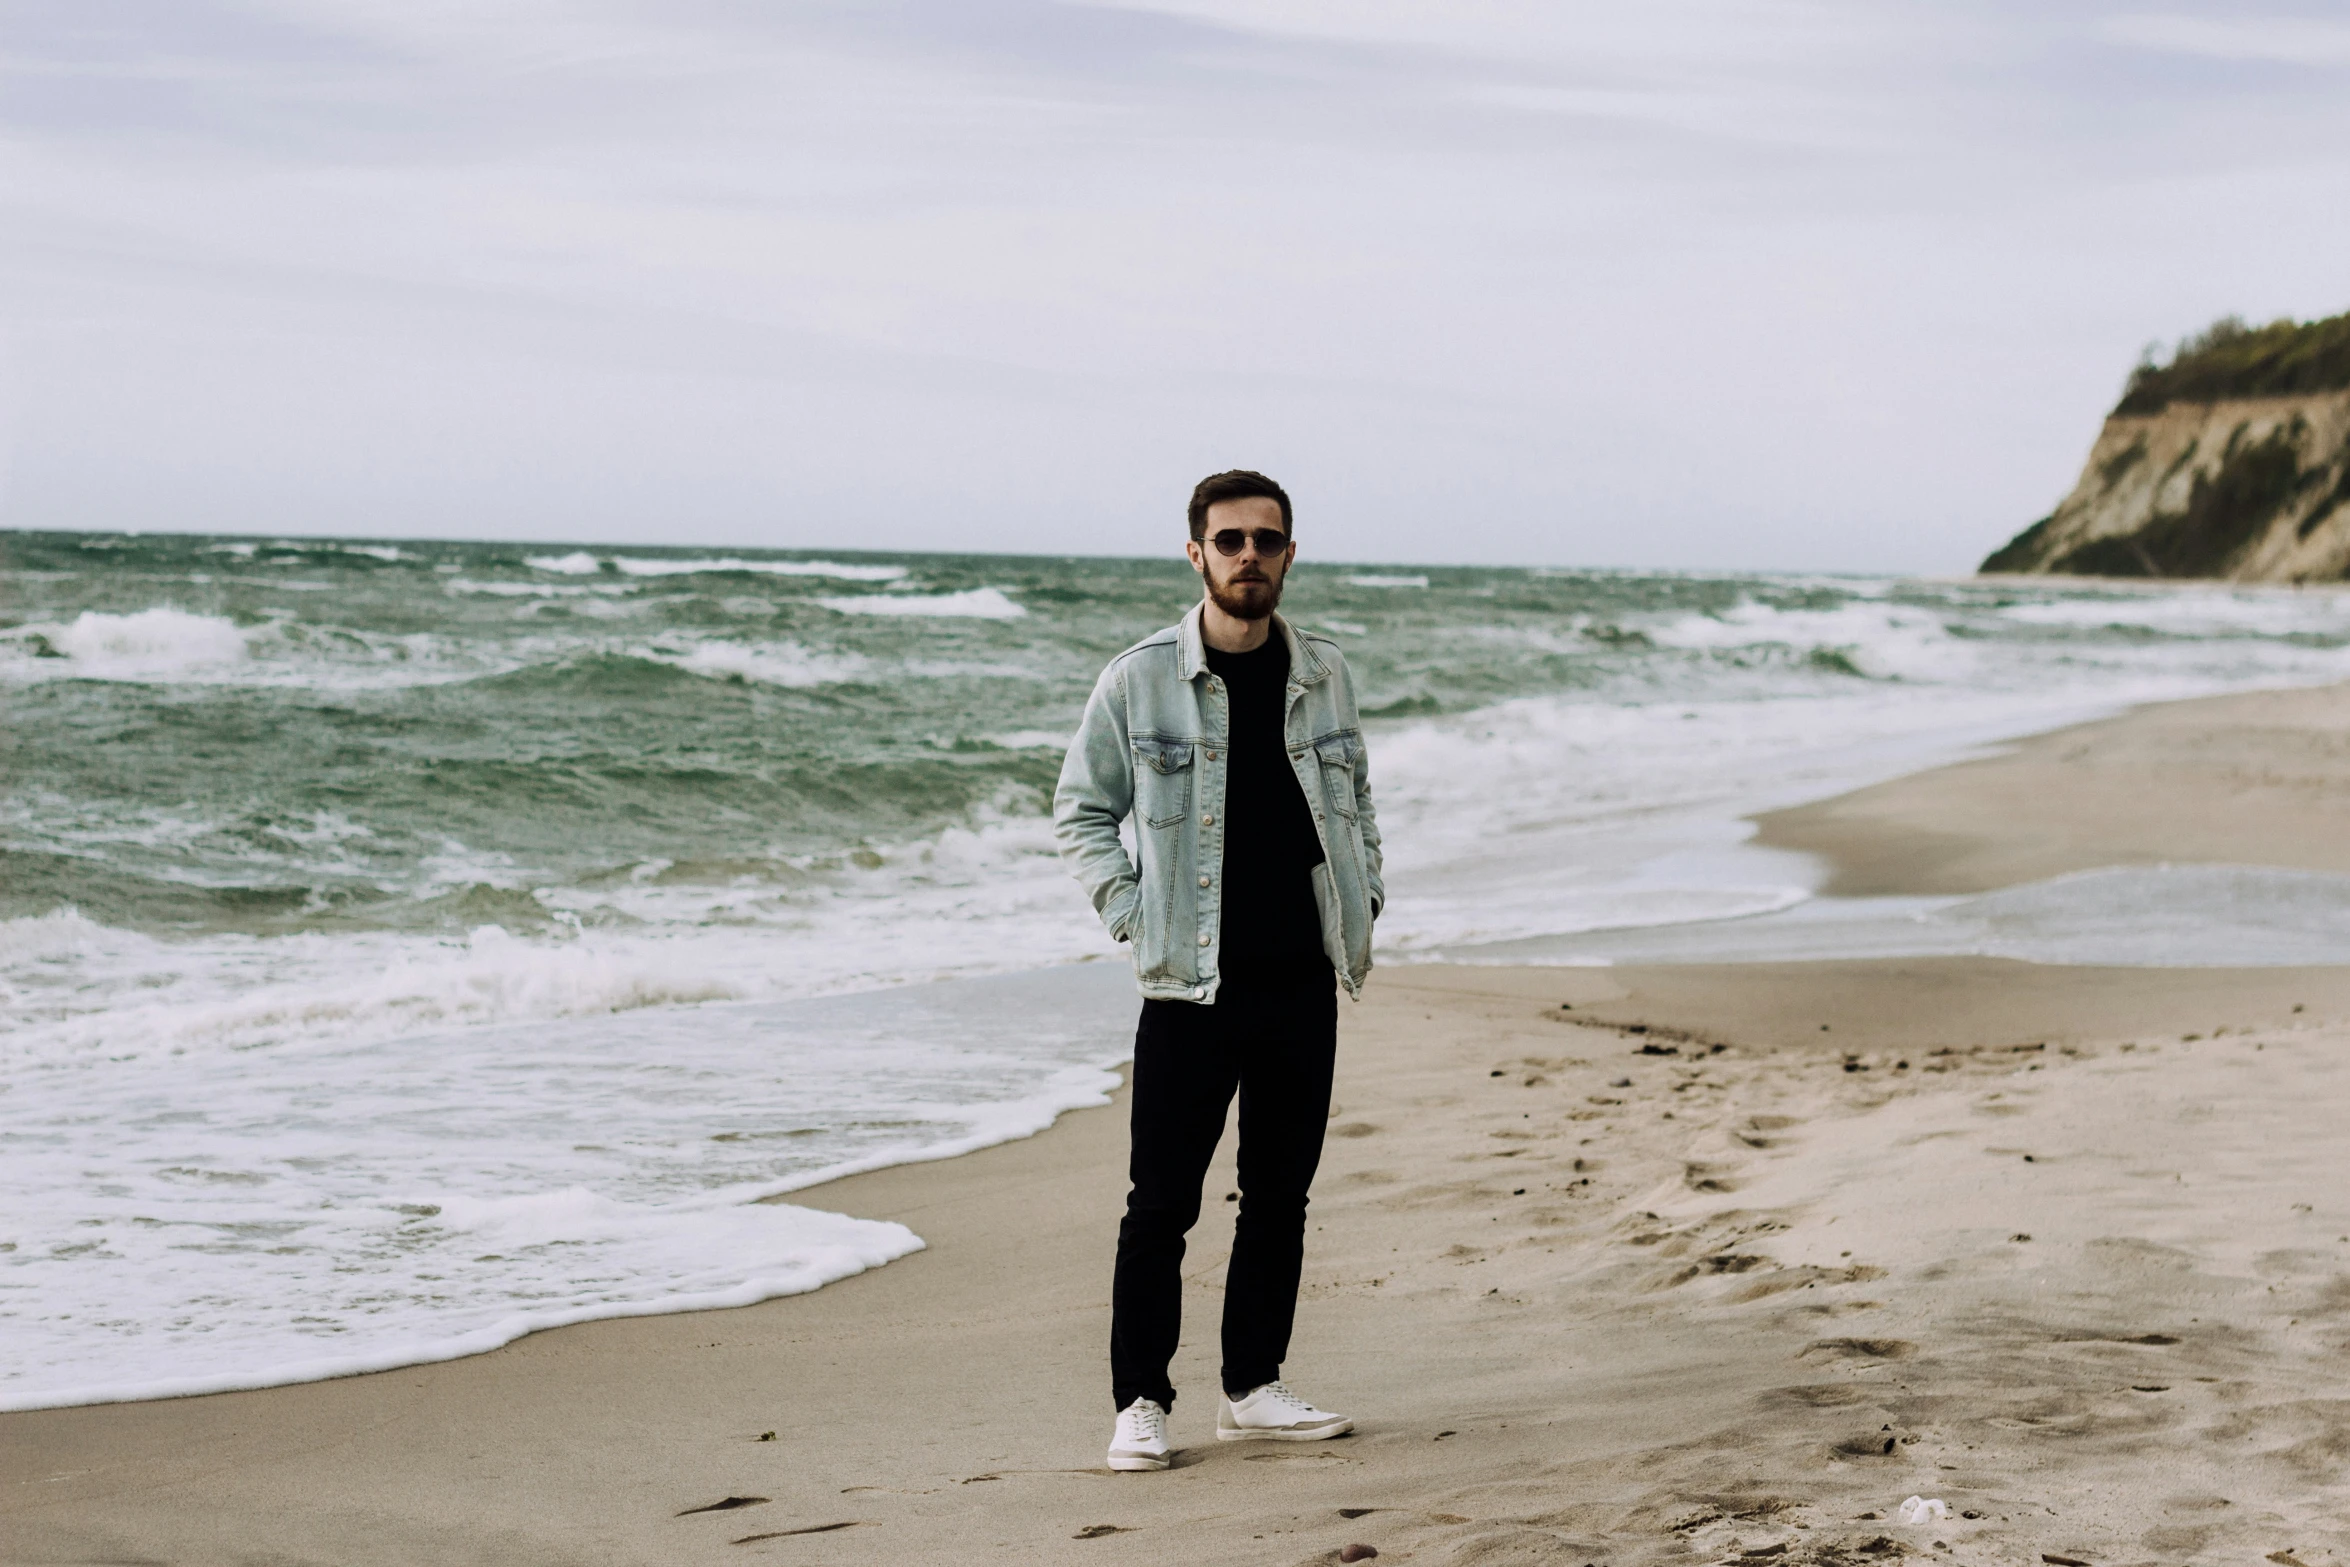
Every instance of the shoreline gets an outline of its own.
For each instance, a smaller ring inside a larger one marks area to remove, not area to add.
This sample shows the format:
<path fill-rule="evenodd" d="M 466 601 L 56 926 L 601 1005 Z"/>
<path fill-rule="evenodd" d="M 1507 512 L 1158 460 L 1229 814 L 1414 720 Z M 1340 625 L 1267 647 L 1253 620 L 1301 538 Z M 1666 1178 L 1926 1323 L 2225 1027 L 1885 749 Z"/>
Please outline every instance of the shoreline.
<path fill-rule="evenodd" d="M 2155 703 L 2001 744 L 1995 754 L 1910 774 L 1824 800 L 1757 815 L 1753 846 L 1812 854 L 1830 868 L 1817 896 L 1856 897 L 1979 893 L 2094 868 L 2186 863 L 2231 863 L 2350 874 L 2350 819 L 2327 795 L 2338 788 L 2350 718 L 2350 683 L 2272 689 Z"/>
<path fill-rule="evenodd" d="M 1315 1561 L 1359 1538 L 1402 1560 L 1694 1561 L 1733 1547 L 1833 1562 L 1836 1551 L 2002 1560 L 2031 1546 L 2098 1559 L 2260 1545 L 2309 1563 L 2350 1558 L 2350 1536 L 2293 1495 L 2339 1486 L 2339 1373 L 2317 1354 L 2340 1336 L 2345 1214 L 2319 1180 L 2329 1062 L 2350 1035 L 2350 969 L 2065 969 L 1977 958 L 1602 969 L 1387 967 L 1342 1022 L 1345 1047 L 1291 1370 L 1311 1395 L 1358 1415 L 1357 1438 L 1274 1452 L 1200 1442 L 1232 1162 L 1222 1148 L 1190 1263 L 1176 1471 L 1114 1480 L 1102 1469 L 1108 1252 L 1122 1198 L 1120 1117 L 1070 1112 L 1042 1133 L 938 1162 L 897 1165 L 792 1193 L 797 1201 L 910 1224 L 930 1249 L 814 1292 L 734 1310 L 595 1320 L 464 1359 L 262 1391 L 0 1414 L 0 1559 L 581 1561 L 1086 1559 Z M 1897 886 L 2144 850 L 2155 832 L 2268 865 L 2345 835 L 2322 795 L 2350 782 L 2348 687 L 2161 703 L 1761 821 L 1852 876 Z M 2110 1107 L 2169 1115 L 2188 1102 L 2236 1108 L 2266 1139 L 2249 1153 L 2197 1119 L 2139 1160 L 2165 1163 L 2169 1186 L 2124 1168 L 2145 1130 Z M 2200 1434 L 2228 1424 L 2255 1444 L 2247 1480 L 2195 1503 Z M 1983 1514 L 1927 1537 L 1888 1521 L 1910 1489 Z M 2116 781 L 2154 758 L 2166 785 L 2114 801 Z M 2208 1184 L 2239 1218 L 2213 1239 Z M 2163 1394 L 2115 1381 L 2158 1363 Z M 1893 1433 L 1893 1452 L 1863 1452 L 1861 1427 Z M 2199 1399 L 2181 1420 L 2145 1400 Z"/>

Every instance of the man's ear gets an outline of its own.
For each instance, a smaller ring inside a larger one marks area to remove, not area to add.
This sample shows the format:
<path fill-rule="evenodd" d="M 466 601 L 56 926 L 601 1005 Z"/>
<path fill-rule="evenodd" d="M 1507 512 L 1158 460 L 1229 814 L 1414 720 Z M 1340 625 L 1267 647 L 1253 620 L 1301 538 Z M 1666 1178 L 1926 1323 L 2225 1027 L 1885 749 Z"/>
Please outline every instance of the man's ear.
<path fill-rule="evenodd" d="M 1206 570 L 1204 551 L 1199 540 L 1186 540 L 1186 556 L 1197 571 L 1204 575 Z"/>

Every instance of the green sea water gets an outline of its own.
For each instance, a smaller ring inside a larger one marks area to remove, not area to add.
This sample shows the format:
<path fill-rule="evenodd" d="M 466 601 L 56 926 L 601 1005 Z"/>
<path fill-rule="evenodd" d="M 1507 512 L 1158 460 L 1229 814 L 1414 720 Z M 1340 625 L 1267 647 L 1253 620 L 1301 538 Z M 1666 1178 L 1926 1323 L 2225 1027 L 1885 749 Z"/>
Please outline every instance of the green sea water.
<path fill-rule="evenodd" d="M 739 552 L 16 534 L 0 539 L 0 674 L 8 681 L 0 915 L 40 915 L 65 903 L 106 924 L 157 931 L 546 926 L 558 913 L 538 894 L 632 877 L 670 885 L 794 879 L 946 828 L 1041 811 L 1087 688 L 1108 656 L 1179 614 L 1198 589 L 1179 556 L 1165 561 Z M 1476 569 L 1329 568 L 1308 561 L 1295 574 L 1287 609 L 1345 642 L 1372 719 L 1463 713 L 1510 697 L 1715 681 L 1744 671 L 1830 683 L 1855 677 L 1850 654 L 1833 646 L 1663 649 L 1639 624 L 1762 603 L 1779 612 L 1831 612 L 1854 595 L 1841 584 Z"/>

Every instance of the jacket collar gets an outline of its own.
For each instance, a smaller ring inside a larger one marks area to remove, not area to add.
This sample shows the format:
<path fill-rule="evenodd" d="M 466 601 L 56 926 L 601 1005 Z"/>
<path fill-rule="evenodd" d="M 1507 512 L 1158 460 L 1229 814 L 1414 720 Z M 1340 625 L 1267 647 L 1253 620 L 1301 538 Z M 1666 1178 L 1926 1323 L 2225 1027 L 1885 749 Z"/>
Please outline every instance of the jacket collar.
<path fill-rule="evenodd" d="M 1285 618 L 1277 612 L 1272 617 L 1273 628 L 1287 643 L 1292 683 L 1302 686 L 1312 685 L 1327 677 L 1329 668 Z M 1204 602 L 1193 605 L 1178 625 L 1180 678 L 1188 682 L 1207 672 L 1204 637 L 1201 625 Z"/>

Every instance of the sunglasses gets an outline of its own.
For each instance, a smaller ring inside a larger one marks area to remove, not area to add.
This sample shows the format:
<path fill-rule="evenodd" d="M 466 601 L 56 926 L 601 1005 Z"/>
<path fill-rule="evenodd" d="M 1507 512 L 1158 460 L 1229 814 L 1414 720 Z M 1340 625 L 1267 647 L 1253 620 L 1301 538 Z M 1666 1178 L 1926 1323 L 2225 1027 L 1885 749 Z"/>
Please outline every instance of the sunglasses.
<path fill-rule="evenodd" d="M 1246 543 L 1253 543 L 1260 558 L 1269 558 L 1284 551 L 1291 542 L 1284 531 L 1268 528 L 1249 529 L 1227 528 L 1206 536 L 1203 542 L 1212 543 L 1219 553 L 1227 557 L 1238 556 Z"/>

